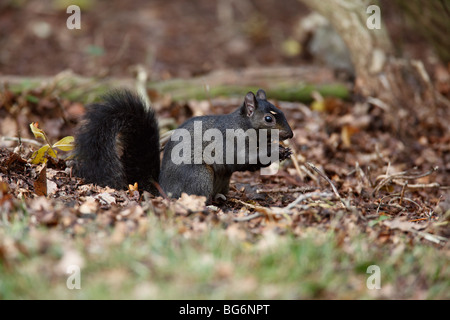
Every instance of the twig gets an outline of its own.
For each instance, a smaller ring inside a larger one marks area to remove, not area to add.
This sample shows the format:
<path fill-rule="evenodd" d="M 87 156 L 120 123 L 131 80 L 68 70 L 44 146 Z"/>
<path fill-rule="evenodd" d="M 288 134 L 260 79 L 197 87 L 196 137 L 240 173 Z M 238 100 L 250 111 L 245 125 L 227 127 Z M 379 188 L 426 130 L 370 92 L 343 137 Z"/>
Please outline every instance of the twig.
<path fill-rule="evenodd" d="M 408 171 L 404 171 L 396 173 L 388 174 L 386 172 L 386 175 L 381 175 L 377 177 L 377 180 L 380 179 L 388 177 L 388 178 L 397 179 L 411 180 L 421 178 L 429 175 L 438 170 L 439 168 L 440 167 L 436 166 L 424 173 L 420 173 L 416 175 L 406 175 Z"/>
<path fill-rule="evenodd" d="M 42 143 L 39 142 L 35 140 L 31 139 L 24 138 L 20 138 L 20 139 L 16 137 L 5 137 L 5 136 L 0 139 L 3 141 L 15 141 L 19 142 L 20 141 L 36 145 L 37 146 L 42 146 Z"/>
<path fill-rule="evenodd" d="M 300 170 L 304 171 L 311 179 L 317 183 L 319 179 L 310 171 L 303 165 L 301 165 L 300 168 Z"/>
<path fill-rule="evenodd" d="M 314 197 L 325 198 L 329 197 L 331 194 L 327 192 L 313 192 L 311 193 L 303 194 L 297 197 L 298 198 L 283 209 L 287 211 L 288 211 L 295 207 L 298 203 Z"/>
<path fill-rule="evenodd" d="M 355 171 L 359 176 L 360 177 L 363 184 L 363 185 L 367 186 L 369 184 L 370 186 L 370 182 L 361 168 L 358 162 L 356 162 L 355 167 Z"/>
<path fill-rule="evenodd" d="M 349 209 L 348 205 L 345 202 L 339 194 L 339 193 L 334 185 L 329 178 L 310 162 L 304 162 L 316 172 L 330 184 L 334 193 L 338 198 L 347 210 L 348 209 Z"/>
<path fill-rule="evenodd" d="M 411 199 L 407 198 L 403 198 L 403 200 L 410 202 L 414 204 L 420 209 L 421 207 L 419 204 Z M 393 197 L 389 202 L 388 204 L 391 205 L 391 201 L 398 199 L 402 200 L 401 199 L 401 197 Z M 400 206 L 404 209 L 405 209 L 401 204 L 399 200 L 399 206 Z"/>
<path fill-rule="evenodd" d="M 290 220 L 292 219 L 288 216 L 293 213 L 290 211 L 299 204 L 299 203 L 308 199 L 317 197 L 320 198 L 328 198 L 333 195 L 328 192 L 310 192 L 312 193 L 302 194 L 295 199 L 292 203 L 283 208 L 275 207 L 265 207 L 246 203 L 240 200 L 234 200 L 234 201 L 242 204 L 253 209 L 259 211 L 249 216 L 243 217 L 236 217 L 232 219 L 237 222 L 248 221 L 263 215 L 269 216 L 278 215 L 283 215 L 286 219 Z"/>
<path fill-rule="evenodd" d="M 414 222 L 428 220 L 428 218 L 419 218 L 415 219 L 409 220 L 409 222 Z"/>
<path fill-rule="evenodd" d="M 146 70 L 143 65 L 139 64 L 135 66 L 136 74 L 136 90 L 141 96 L 144 100 L 146 104 L 146 109 L 149 109 L 151 105 L 151 102 L 150 98 L 147 93 L 146 86 L 148 75 Z"/>
<path fill-rule="evenodd" d="M 375 187 L 375 188 L 372 193 L 372 197 L 373 196 L 377 195 L 378 191 L 385 185 L 391 181 L 391 179 L 392 178 L 388 177 L 384 179 Z"/>
<path fill-rule="evenodd" d="M 265 214 L 269 214 L 270 208 L 263 207 L 250 204 L 249 204 L 237 199 L 234 199 L 233 201 L 244 205 L 248 207 L 259 211 L 263 211 Z M 260 212 L 257 212 L 253 214 L 245 217 L 234 217 L 233 220 L 237 222 L 248 221 L 252 219 L 256 218 L 262 215 Z"/>
<path fill-rule="evenodd" d="M 289 145 L 290 148 L 292 152 L 292 156 L 290 157 L 299 176 L 301 180 L 304 180 L 304 176 L 301 171 L 299 166 L 297 158 L 297 154 L 294 146 Z"/>
<path fill-rule="evenodd" d="M 428 171 L 424 173 L 420 174 L 407 176 L 402 175 L 398 178 L 404 179 L 408 179 L 410 180 L 412 179 L 416 179 L 424 177 L 429 175 L 433 173 L 433 172 L 438 170 L 439 168 L 440 167 L 436 166 L 434 167 Z M 394 175 L 395 177 L 395 174 Z"/>
<path fill-rule="evenodd" d="M 390 165 L 391 167 L 391 163 L 389 160 L 387 166 L 386 171 L 386 175 L 389 175 Z"/>
<path fill-rule="evenodd" d="M 407 184 L 408 186 L 408 181 L 405 181 L 405 182 L 402 189 L 399 202 L 399 205 L 402 205 L 402 200 L 403 202 L 404 195 L 406 188 Z"/>
<path fill-rule="evenodd" d="M 431 174 L 439 168 L 436 166 L 426 172 L 415 175 L 408 174 L 407 171 L 404 171 L 396 173 L 381 175 L 376 178 L 376 180 L 381 180 L 375 188 L 372 193 L 372 195 L 376 195 L 381 188 L 385 185 L 392 182 L 398 185 L 404 186 L 404 182 L 395 181 L 400 179 L 403 180 L 412 180 L 420 178 L 427 176 Z M 410 188 L 439 187 L 442 187 L 437 183 L 431 183 L 429 184 L 408 184 L 407 187 Z"/>
<path fill-rule="evenodd" d="M 237 222 L 240 222 L 249 221 L 255 218 L 257 218 L 263 215 L 260 214 L 262 213 L 257 212 L 256 213 L 243 217 L 234 217 L 233 220 Z"/>
<path fill-rule="evenodd" d="M 169 141 L 171 137 L 175 130 L 170 130 L 160 135 L 160 151 L 163 151 L 167 142 Z"/>
<path fill-rule="evenodd" d="M 367 168 L 368 173 L 367 176 L 367 177 L 370 184 L 370 187 L 373 187 L 374 185 L 371 178 L 371 169 L 369 165 Z"/>
<path fill-rule="evenodd" d="M 269 189 L 257 189 L 256 192 L 257 194 L 264 193 L 278 193 L 276 192 L 283 193 L 290 193 L 301 192 L 303 193 L 314 190 L 317 188 L 305 186 L 307 187 L 300 187 L 292 188 L 284 187 Z"/>
<path fill-rule="evenodd" d="M 390 108 L 389 109 L 389 105 L 388 105 L 381 100 L 377 98 L 372 97 L 368 97 L 367 100 L 367 102 L 373 105 L 378 107 L 384 111 L 388 112 Z"/>
<path fill-rule="evenodd" d="M 415 231 L 417 234 L 421 236 L 425 239 L 429 241 L 433 242 L 437 244 L 441 244 L 447 242 L 449 239 L 438 235 L 432 234 L 422 231 Z"/>
<path fill-rule="evenodd" d="M 403 201 L 407 201 L 412 203 L 418 207 L 418 209 L 421 209 L 421 207 L 418 203 L 411 199 L 405 197 L 400 194 L 400 197 L 398 193 L 394 193 L 396 194 L 390 194 L 385 196 L 381 198 L 376 213 L 379 214 L 379 209 L 380 211 L 381 206 L 386 206 L 393 207 L 402 211 L 406 211 L 406 209 L 402 204 Z M 392 198 L 389 202 L 385 204 L 383 203 L 384 199 L 389 198 L 391 197 Z M 396 200 L 400 198 L 399 204 L 393 204 L 392 201 Z"/>
<path fill-rule="evenodd" d="M 393 194 L 391 195 L 387 195 L 381 198 L 376 213 L 379 214 L 379 211 L 382 205 L 386 205 L 387 204 L 383 204 L 383 200 L 386 198 L 396 196 L 399 194 Z M 391 206 L 393 205 L 388 205 Z"/>
<path fill-rule="evenodd" d="M 408 183 L 407 188 L 413 189 L 426 188 L 438 188 L 445 189 L 449 187 L 443 186 L 442 187 L 439 183 L 433 182 L 435 183 L 423 184 L 409 184 Z M 392 182 L 398 185 L 402 185 L 401 183 L 395 180 L 392 181 Z"/>
<path fill-rule="evenodd" d="M 153 184 L 160 194 L 164 199 L 170 202 L 170 200 L 166 193 L 163 191 L 159 183 L 155 181 L 152 181 Z"/>

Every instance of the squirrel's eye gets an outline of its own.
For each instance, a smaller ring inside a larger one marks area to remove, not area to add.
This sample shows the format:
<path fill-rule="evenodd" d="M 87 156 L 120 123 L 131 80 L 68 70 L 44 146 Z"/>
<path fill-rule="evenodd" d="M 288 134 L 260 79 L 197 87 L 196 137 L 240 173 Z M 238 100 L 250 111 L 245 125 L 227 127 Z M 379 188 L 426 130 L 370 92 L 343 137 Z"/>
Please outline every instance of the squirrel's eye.
<path fill-rule="evenodd" d="M 264 117 L 266 118 L 264 118 L 266 122 L 271 123 L 273 121 L 273 117 L 272 117 L 268 115 L 266 116 Z"/>

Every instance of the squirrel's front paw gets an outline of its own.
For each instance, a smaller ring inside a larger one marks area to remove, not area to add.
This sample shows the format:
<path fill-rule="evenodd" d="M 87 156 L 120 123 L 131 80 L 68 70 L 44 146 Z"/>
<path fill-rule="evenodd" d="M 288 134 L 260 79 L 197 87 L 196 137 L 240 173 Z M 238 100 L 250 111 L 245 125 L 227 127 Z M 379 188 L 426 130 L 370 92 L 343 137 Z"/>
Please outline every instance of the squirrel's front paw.
<path fill-rule="evenodd" d="M 288 158 L 292 155 L 292 152 L 290 148 L 280 145 L 279 148 L 279 160 L 282 161 Z"/>

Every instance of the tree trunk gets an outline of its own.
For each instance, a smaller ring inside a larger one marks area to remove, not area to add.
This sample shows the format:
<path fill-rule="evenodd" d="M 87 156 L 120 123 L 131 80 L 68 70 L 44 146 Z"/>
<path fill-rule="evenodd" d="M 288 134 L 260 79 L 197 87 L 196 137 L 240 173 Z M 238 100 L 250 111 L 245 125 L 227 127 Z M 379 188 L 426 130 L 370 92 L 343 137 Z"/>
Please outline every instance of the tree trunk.
<path fill-rule="evenodd" d="M 442 113 L 448 113 L 449 102 L 436 92 L 421 62 L 417 61 L 401 59 L 394 56 L 393 49 L 387 30 L 383 22 L 382 7 L 380 11 L 380 29 L 369 29 L 366 23 L 373 13 L 367 8 L 375 1 L 347 0 L 330 0 L 326 1 L 306 0 L 300 0 L 313 10 L 324 16 L 334 27 L 348 47 L 354 67 L 356 77 L 354 87 L 355 94 L 385 111 L 384 117 L 387 125 L 402 137 L 410 136 L 418 122 L 425 122 L 427 126 L 439 124 L 440 130 L 448 131 L 448 124 L 442 123 Z"/>

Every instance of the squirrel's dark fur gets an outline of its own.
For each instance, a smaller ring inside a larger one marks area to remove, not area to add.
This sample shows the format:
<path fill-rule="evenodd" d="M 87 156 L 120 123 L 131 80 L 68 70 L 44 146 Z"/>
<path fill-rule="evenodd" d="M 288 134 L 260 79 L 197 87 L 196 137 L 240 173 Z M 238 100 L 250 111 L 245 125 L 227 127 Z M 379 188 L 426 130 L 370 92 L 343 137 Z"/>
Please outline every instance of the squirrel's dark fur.
<path fill-rule="evenodd" d="M 75 173 L 89 182 L 120 189 L 131 183 L 138 182 L 138 186 L 154 194 L 157 193 L 154 183 L 158 182 L 165 193 L 173 197 L 180 197 L 182 192 L 206 196 L 210 201 L 218 194 L 227 194 L 231 174 L 236 171 L 253 171 L 271 164 L 251 164 L 247 161 L 241 165 L 236 162 L 230 164 L 220 163 L 208 164 L 204 162 L 197 164 L 193 162 L 176 164 L 171 160 L 171 152 L 178 142 L 169 140 L 165 148 L 160 174 L 159 138 L 158 125 L 154 110 L 147 108 L 143 100 L 135 94 L 127 90 L 111 92 L 103 98 L 104 102 L 91 105 L 88 109 L 75 141 Z M 227 115 L 205 116 L 191 118 L 179 127 L 193 135 L 195 121 L 200 121 L 202 125 L 202 134 L 209 129 L 217 129 L 224 138 L 227 129 L 241 129 L 245 131 L 249 129 L 279 129 L 281 141 L 294 136 L 282 112 L 266 100 L 265 91 L 259 90 L 256 96 L 250 91 L 246 96 L 243 104 L 232 113 Z M 116 145 L 117 139 L 121 147 L 121 157 Z M 202 141 L 202 150 L 211 142 Z M 223 155 L 225 159 L 225 140 L 223 140 Z M 239 151 L 234 147 L 235 155 Z M 193 151 L 190 158 L 193 160 Z"/>
<path fill-rule="evenodd" d="M 75 173 L 89 182 L 118 189 L 124 188 L 129 183 L 137 182 L 139 187 L 154 193 L 156 189 L 152 182 L 158 181 L 160 168 L 159 134 L 158 123 L 153 109 L 147 109 L 141 98 L 127 90 L 113 91 L 103 97 L 103 102 L 90 105 L 84 117 L 84 122 L 80 128 L 75 141 Z M 122 148 L 120 157 L 117 148 L 117 141 Z"/>

